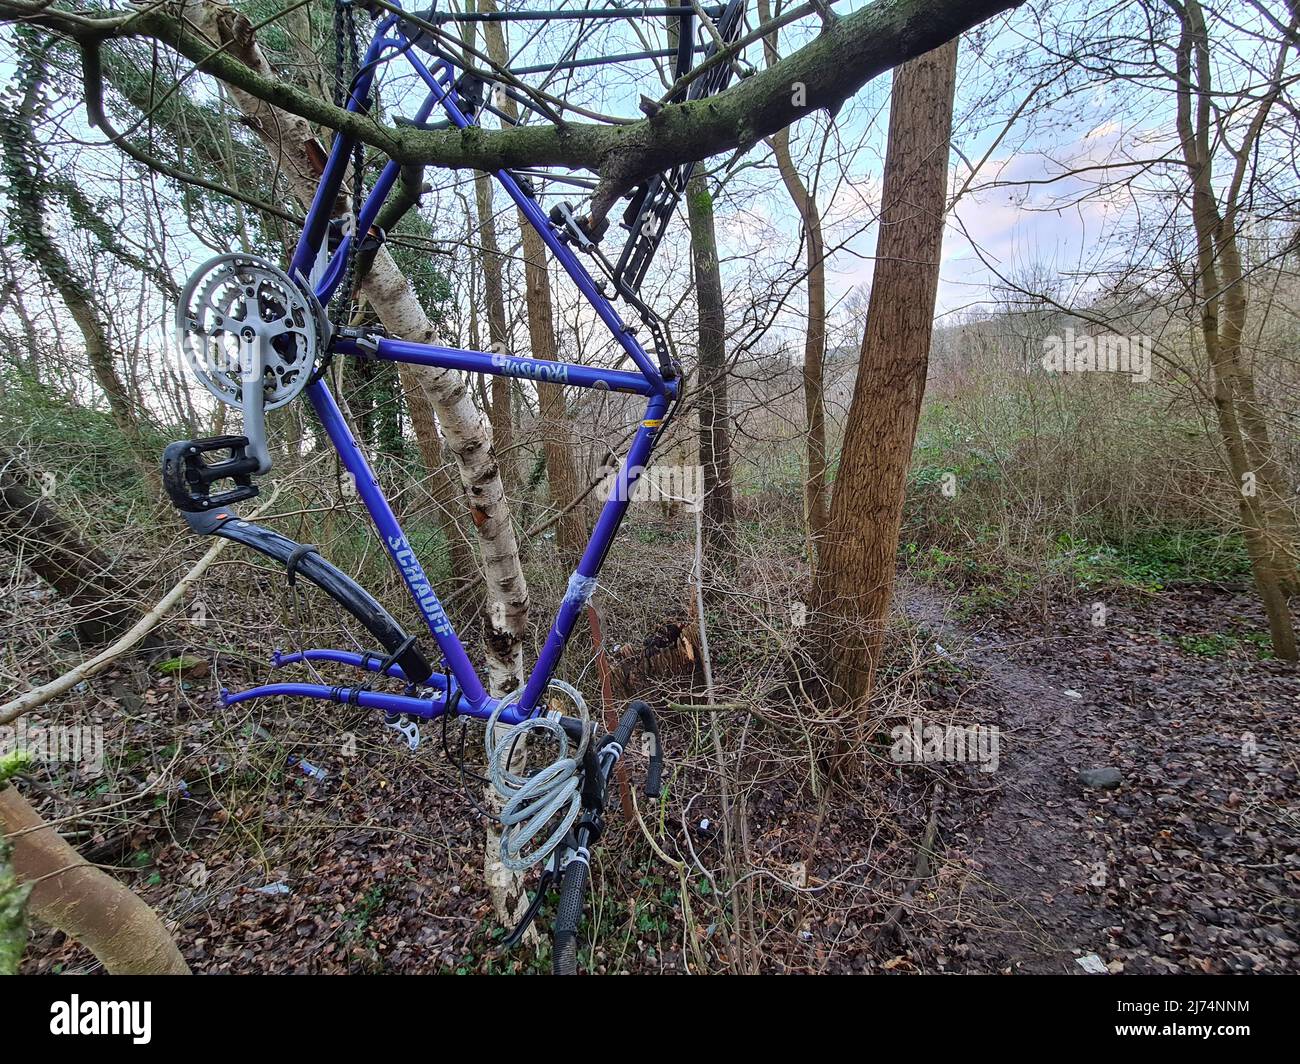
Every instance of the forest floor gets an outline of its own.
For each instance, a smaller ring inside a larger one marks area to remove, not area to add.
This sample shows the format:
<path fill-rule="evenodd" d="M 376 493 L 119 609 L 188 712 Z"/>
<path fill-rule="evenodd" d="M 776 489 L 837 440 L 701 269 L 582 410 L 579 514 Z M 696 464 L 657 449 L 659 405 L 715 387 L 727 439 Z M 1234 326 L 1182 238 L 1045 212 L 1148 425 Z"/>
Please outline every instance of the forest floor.
<path fill-rule="evenodd" d="M 1094 626 L 1092 604 L 1052 604 L 1048 625 L 1004 615 L 966 624 L 953 621 L 942 600 L 924 587 L 908 583 L 901 594 L 905 609 L 966 671 L 972 682 L 949 690 L 967 718 L 995 723 L 1001 728 L 998 771 L 968 774 L 947 789 L 938 820 L 940 869 L 929 890 L 918 895 L 912 963 L 978 971 L 1081 971 L 1088 956 L 1112 973 L 1300 971 L 1300 809 L 1297 761 L 1300 738 L 1300 673 L 1279 662 L 1260 659 L 1258 645 L 1244 634 L 1262 629 L 1261 613 L 1249 593 L 1207 588 L 1178 590 L 1108 602 L 1104 626 Z M 1089 786 L 1080 771 L 1116 769 L 1117 787 Z"/>
<path fill-rule="evenodd" d="M 784 971 L 1084 972 L 1083 963 L 1117 973 L 1300 970 L 1295 928 L 1300 918 L 1300 672 L 1259 655 L 1259 612 L 1246 591 L 1190 588 L 1110 601 L 1105 626 L 1094 626 L 1089 603 L 1052 603 L 1047 624 L 1005 611 L 957 621 L 948 595 L 905 579 L 899 607 L 933 656 L 918 714 L 999 728 L 996 772 L 970 764 L 883 765 L 865 793 L 810 796 L 783 767 L 756 788 L 748 807 L 755 863 L 806 877 L 804 891 L 762 887 L 746 899 L 753 909 L 756 967 Z M 80 696 L 107 719 L 111 785 L 91 779 L 40 777 L 26 791 L 88 857 L 119 874 L 165 915 L 193 969 L 206 972 L 480 972 L 542 970 L 546 953 L 498 951 L 501 936 L 482 890 L 482 826 L 434 728 L 414 753 L 393 733 L 335 710 L 308 720 L 272 703 L 214 714 L 215 675 L 163 676 L 141 662 L 108 674 Z M 586 969 L 641 972 L 723 967 L 728 950 L 704 876 L 675 874 L 618 817 L 598 854 Z M 700 860 L 716 868 L 721 858 L 715 796 L 700 782 L 700 802 L 676 802 L 659 838 L 690 836 Z M 24 962 L 27 971 L 93 971 L 93 958 L 55 932 L 37 934 Z M 674 718 L 666 729 L 678 796 L 691 793 L 689 756 L 709 746 L 697 723 Z M 1084 785 L 1078 772 L 1114 768 L 1114 788 Z M 238 664 L 221 657 L 222 681 L 238 680 Z M 309 779 L 296 757 L 327 771 L 326 779 Z M 461 725 L 451 725 L 447 745 L 457 751 Z"/>

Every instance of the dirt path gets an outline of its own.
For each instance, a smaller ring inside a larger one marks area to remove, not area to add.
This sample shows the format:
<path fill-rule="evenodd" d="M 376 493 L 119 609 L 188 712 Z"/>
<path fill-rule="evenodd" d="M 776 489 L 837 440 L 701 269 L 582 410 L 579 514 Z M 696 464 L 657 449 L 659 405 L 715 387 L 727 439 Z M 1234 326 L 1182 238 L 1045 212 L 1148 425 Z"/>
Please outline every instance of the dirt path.
<path fill-rule="evenodd" d="M 1096 897 L 1083 890 L 1097 856 L 1094 847 L 1079 836 L 1076 805 L 1079 788 L 1070 764 L 1092 752 L 1082 750 L 1075 718 L 1080 705 L 1042 670 L 1016 662 L 1008 653 L 1008 641 L 992 633 L 974 631 L 952 620 L 943 599 L 921 586 L 909 583 L 904 589 L 903 604 L 909 619 L 924 626 L 933 638 L 960 665 L 973 670 L 979 687 L 974 702 L 996 710 L 996 725 L 1000 730 L 999 765 L 988 789 L 954 790 L 943 813 L 945 839 L 961 834 L 961 858 L 969 873 L 966 902 L 972 908 L 969 962 L 998 969 L 1008 963 L 1027 971 L 1071 971 L 1075 947 L 1091 953 L 1107 922 Z M 972 820 L 965 832 L 956 830 Z"/>
<path fill-rule="evenodd" d="M 1076 958 L 1093 954 L 1113 972 L 1296 970 L 1300 963 L 1295 937 L 1300 880 L 1300 820 L 1295 757 L 1300 680 L 1295 669 L 1262 660 L 1246 636 L 1259 624 L 1247 596 L 1203 591 L 1168 593 L 1156 600 L 1111 604 L 1105 627 L 1094 627 L 1081 607 L 1056 608 L 1049 637 L 1024 621 L 1004 617 L 980 625 L 955 622 L 939 594 L 907 582 L 900 593 L 903 609 L 962 669 L 968 681 L 951 703 L 956 718 L 1000 727 L 999 769 L 990 775 L 968 772 L 947 789 L 940 834 L 947 875 L 940 874 L 929 914 L 937 955 L 970 971 L 1082 972 Z M 1117 769 L 1121 783 L 1114 789 L 1084 786 L 1079 769 Z"/>

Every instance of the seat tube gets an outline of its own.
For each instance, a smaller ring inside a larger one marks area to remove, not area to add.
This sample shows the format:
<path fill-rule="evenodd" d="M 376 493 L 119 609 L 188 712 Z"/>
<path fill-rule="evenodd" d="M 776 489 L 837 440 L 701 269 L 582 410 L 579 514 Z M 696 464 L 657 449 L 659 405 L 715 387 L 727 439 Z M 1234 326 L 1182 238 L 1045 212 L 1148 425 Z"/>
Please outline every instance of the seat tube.
<path fill-rule="evenodd" d="M 487 695 L 484 688 L 434 591 L 379 486 L 377 479 L 345 422 L 336 401 L 322 380 L 308 386 L 307 394 L 346 468 L 354 480 L 357 491 L 381 536 L 388 552 L 434 637 L 466 700 L 472 705 L 479 705 Z"/>

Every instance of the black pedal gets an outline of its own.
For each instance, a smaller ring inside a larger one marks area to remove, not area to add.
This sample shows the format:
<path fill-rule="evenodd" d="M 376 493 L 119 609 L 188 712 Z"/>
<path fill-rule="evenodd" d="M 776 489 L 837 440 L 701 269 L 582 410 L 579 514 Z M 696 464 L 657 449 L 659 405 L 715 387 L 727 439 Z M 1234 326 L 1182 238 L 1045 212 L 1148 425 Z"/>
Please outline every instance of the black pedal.
<path fill-rule="evenodd" d="M 246 455 L 249 441 L 246 437 L 228 435 L 173 443 L 165 449 L 162 462 L 163 483 L 174 505 L 182 511 L 193 513 L 231 505 L 239 501 L 257 496 L 260 489 L 252 483 L 251 476 L 257 469 L 257 460 Z M 215 494 L 210 493 L 213 482 L 229 478 L 234 481 L 235 487 Z M 230 451 L 230 458 L 214 461 L 204 460 L 204 455 L 215 451 Z"/>

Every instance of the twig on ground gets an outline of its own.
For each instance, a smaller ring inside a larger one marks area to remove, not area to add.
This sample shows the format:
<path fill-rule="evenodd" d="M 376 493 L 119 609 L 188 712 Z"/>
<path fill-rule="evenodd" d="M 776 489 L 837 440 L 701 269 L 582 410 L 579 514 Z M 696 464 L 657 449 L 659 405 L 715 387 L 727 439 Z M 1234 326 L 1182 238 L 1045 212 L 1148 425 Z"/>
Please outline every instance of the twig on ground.
<path fill-rule="evenodd" d="M 102 652 L 42 686 L 35 688 L 0 706 L 0 725 L 7 724 L 70 690 L 88 678 L 94 676 L 142 641 L 178 602 L 220 554 L 230 541 L 220 538 L 172 589 L 121 638 Z M 280 492 L 278 484 L 265 503 L 250 516 L 255 516 L 270 506 Z"/>
<path fill-rule="evenodd" d="M 934 841 L 937 832 L 938 816 L 944 790 L 943 783 L 936 783 L 926 829 L 919 847 L 913 876 L 900 897 L 899 901 L 885 918 L 878 931 L 876 940 L 877 946 L 886 946 L 892 943 L 901 931 L 901 919 L 920 884 L 933 874 L 932 862 Z"/>

